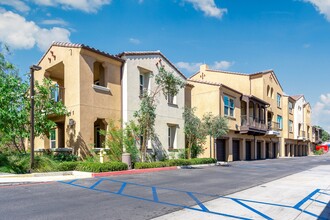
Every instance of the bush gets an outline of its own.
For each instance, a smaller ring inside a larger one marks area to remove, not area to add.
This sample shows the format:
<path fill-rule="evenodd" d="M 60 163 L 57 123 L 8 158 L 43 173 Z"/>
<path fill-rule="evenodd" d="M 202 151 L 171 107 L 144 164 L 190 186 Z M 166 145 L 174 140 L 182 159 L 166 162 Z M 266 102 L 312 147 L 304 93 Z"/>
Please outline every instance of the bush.
<path fill-rule="evenodd" d="M 216 163 L 217 161 L 216 159 L 212 158 L 196 158 L 192 159 L 177 159 L 169 160 L 162 162 L 137 162 L 134 164 L 134 168 L 137 169 L 156 168 L 162 167 L 177 166 L 184 166 L 202 164 L 207 164 Z"/>
<path fill-rule="evenodd" d="M 320 155 L 324 154 L 323 148 L 320 149 L 316 151 L 315 149 L 314 154 L 315 155 Z"/>
<path fill-rule="evenodd" d="M 108 162 L 104 163 L 94 162 L 81 162 L 76 166 L 76 170 L 80 171 L 91 172 L 101 172 L 116 171 L 127 170 L 128 168 L 127 164 L 120 162 Z"/>
<path fill-rule="evenodd" d="M 54 153 L 54 155 L 52 157 L 54 160 L 62 162 L 67 161 L 76 161 L 78 160 L 78 156 L 76 155 L 74 155 L 70 153 Z"/>
<path fill-rule="evenodd" d="M 78 162 L 74 161 L 76 162 L 70 161 L 72 162 L 63 162 L 58 164 L 57 169 L 59 171 L 72 171 L 76 170 L 77 166 L 82 162 Z"/>

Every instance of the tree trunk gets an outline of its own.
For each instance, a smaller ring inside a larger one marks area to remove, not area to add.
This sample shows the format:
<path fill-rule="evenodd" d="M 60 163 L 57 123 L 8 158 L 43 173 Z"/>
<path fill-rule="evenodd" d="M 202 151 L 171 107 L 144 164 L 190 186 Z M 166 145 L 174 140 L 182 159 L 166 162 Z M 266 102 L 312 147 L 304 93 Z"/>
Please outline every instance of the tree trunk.
<path fill-rule="evenodd" d="M 210 147 L 209 145 L 210 151 L 210 158 L 212 158 L 212 139 L 211 135 L 209 135 Z"/>

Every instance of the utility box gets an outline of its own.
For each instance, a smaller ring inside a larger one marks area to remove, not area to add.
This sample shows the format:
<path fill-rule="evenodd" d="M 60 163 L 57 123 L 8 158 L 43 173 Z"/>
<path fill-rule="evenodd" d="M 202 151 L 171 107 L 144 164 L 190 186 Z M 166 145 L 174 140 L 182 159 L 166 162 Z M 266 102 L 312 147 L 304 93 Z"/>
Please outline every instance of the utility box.
<path fill-rule="evenodd" d="M 131 168 L 132 170 L 131 155 L 128 153 L 123 153 L 122 156 L 122 162 L 127 164 L 128 166 L 129 171 Z"/>

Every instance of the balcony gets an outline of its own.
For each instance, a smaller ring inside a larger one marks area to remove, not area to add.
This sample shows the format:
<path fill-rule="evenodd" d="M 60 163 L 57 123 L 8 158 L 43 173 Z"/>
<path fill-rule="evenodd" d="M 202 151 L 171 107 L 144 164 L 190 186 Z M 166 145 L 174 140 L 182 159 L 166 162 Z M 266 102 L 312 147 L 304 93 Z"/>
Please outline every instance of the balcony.
<path fill-rule="evenodd" d="M 241 118 L 241 126 L 240 133 L 244 134 L 247 133 L 251 133 L 263 135 L 267 132 L 267 127 L 264 120 L 258 119 L 260 118 L 244 115 L 242 115 Z"/>
<path fill-rule="evenodd" d="M 267 129 L 268 128 L 266 135 L 275 136 L 281 135 L 280 134 L 280 129 L 281 131 L 280 124 L 277 122 L 273 122 L 269 121 L 267 127 L 268 125 Z"/>
<path fill-rule="evenodd" d="M 297 137 L 298 140 L 306 140 L 306 132 L 304 131 L 300 131 Z"/>

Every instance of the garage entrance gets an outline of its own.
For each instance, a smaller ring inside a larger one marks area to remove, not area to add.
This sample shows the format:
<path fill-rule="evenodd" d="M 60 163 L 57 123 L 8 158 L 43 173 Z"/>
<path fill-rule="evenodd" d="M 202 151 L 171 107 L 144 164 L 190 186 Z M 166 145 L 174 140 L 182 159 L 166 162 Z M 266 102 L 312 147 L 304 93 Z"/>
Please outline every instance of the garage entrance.
<path fill-rule="evenodd" d="M 233 148 L 233 161 L 237 161 L 240 160 L 240 141 L 238 140 L 233 140 L 232 146 Z"/>
<path fill-rule="evenodd" d="M 251 154 L 251 141 L 246 141 L 246 146 L 245 150 L 246 154 L 246 160 L 251 160 L 252 159 Z"/>
<path fill-rule="evenodd" d="M 270 148 L 269 143 L 266 143 L 266 159 L 269 159 L 270 157 Z"/>
<path fill-rule="evenodd" d="M 277 158 L 277 143 L 273 143 L 273 158 Z"/>
<path fill-rule="evenodd" d="M 226 150 L 225 139 L 217 139 L 216 142 L 216 159 L 219 161 L 226 161 Z"/>

